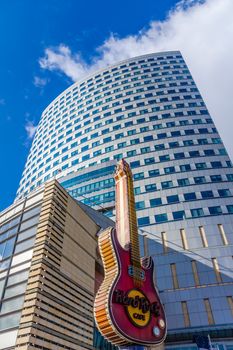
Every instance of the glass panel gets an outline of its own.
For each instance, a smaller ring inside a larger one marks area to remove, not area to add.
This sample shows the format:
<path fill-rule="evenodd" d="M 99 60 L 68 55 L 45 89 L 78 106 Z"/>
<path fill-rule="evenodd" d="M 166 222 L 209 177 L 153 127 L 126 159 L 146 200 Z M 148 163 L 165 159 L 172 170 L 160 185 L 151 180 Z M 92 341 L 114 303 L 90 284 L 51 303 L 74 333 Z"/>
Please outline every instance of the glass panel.
<path fill-rule="evenodd" d="M 16 295 L 25 293 L 27 282 L 20 284 L 6 289 L 4 296 L 4 298 L 12 297 Z"/>
<path fill-rule="evenodd" d="M 17 242 L 21 241 L 32 236 L 36 234 L 37 228 L 37 226 L 34 226 L 25 231 L 19 234 L 18 237 Z"/>
<path fill-rule="evenodd" d="M 11 275 L 9 276 L 7 286 L 14 284 L 19 283 L 23 281 L 28 279 L 29 271 L 30 270 L 25 270 L 27 271 L 23 271 L 14 275 Z"/>
<path fill-rule="evenodd" d="M 8 268 L 10 264 L 10 259 L 8 259 L 0 263 L 0 271 L 4 270 Z"/>
<path fill-rule="evenodd" d="M 22 223 L 21 226 L 20 230 L 23 230 L 29 228 L 31 226 L 36 225 L 39 221 L 39 216 L 37 216 L 35 217 L 30 219 L 25 222 Z"/>
<path fill-rule="evenodd" d="M 0 227 L 0 233 L 7 230 L 8 229 L 14 226 L 18 223 L 19 223 L 20 219 L 20 216 L 17 217 L 5 224 Z"/>
<path fill-rule="evenodd" d="M 5 248 L 3 254 L 3 259 L 6 258 L 12 254 L 14 248 L 14 244 L 16 239 L 16 237 L 13 237 L 13 238 L 5 242 Z"/>
<path fill-rule="evenodd" d="M 3 290 L 5 283 L 5 279 L 1 279 L 3 280 L 0 280 L 0 298 L 1 300 Z"/>
<path fill-rule="evenodd" d="M 24 295 L 21 296 L 7 301 L 4 301 L 2 304 L 1 310 L 1 314 L 4 313 L 10 312 L 18 309 L 22 308 L 24 299 Z"/>
<path fill-rule="evenodd" d="M 11 314 L 7 316 L 4 316 L 0 317 L 0 330 L 6 329 L 8 328 L 12 328 L 18 326 L 19 324 L 21 313 L 22 312 L 16 312 L 18 313 Z"/>
<path fill-rule="evenodd" d="M 16 245 L 15 254 L 32 247 L 34 243 L 35 239 L 35 237 L 32 238 L 27 240 L 21 243 L 19 243 Z"/>
<path fill-rule="evenodd" d="M 35 215 L 40 213 L 41 207 L 42 206 L 39 206 L 35 207 L 30 210 L 26 211 L 23 215 L 23 221 L 26 220 L 31 217 Z"/>

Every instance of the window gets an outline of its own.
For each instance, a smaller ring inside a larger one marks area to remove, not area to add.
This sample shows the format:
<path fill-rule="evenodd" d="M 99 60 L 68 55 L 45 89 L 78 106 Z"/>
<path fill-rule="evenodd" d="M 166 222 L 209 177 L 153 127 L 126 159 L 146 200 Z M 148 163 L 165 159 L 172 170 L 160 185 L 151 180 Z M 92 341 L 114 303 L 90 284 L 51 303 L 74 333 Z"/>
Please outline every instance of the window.
<path fill-rule="evenodd" d="M 199 184 L 207 182 L 206 181 L 206 180 L 204 176 L 199 176 L 201 177 L 194 177 L 194 180 L 195 184 Z"/>
<path fill-rule="evenodd" d="M 190 157 L 199 157 L 200 155 L 199 151 L 190 151 L 189 153 Z"/>
<path fill-rule="evenodd" d="M 201 191 L 201 195 L 203 199 L 209 198 L 213 198 L 214 197 L 213 192 L 209 190 L 210 191 Z"/>
<path fill-rule="evenodd" d="M 149 225 L 150 223 L 149 217 L 141 217 L 143 218 L 138 218 L 138 226 L 140 226 Z"/>
<path fill-rule="evenodd" d="M 219 268 L 218 262 L 216 258 L 212 258 L 212 260 L 211 258 L 212 262 L 216 278 L 217 282 L 220 283 L 222 282 L 222 278 Z"/>
<path fill-rule="evenodd" d="M 156 169 L 148 171 L 149 176 L 151 177 L 155 177 L 160 175 L 159 170 L 160 169 Z"/>
<path fill-rule="evenodd" d="M 210 178 L 212 182 L 221 182 L 222 180 L 222 179 L 221 175 L 211 175 Z"/>
<path fill-rule="evenodd" d="M 153 207 L 159 206 L 162 205 L 162 201 L 161 198 L 154 198 L 150 200 L 150 206 Z"/>
<path fill-rule="evenodd" d="M 219 191 L 218 189 L 219 196 L 222 197 L 226 197 L 231 196 L 231 193 L 229 189 L 220 189 Z"/>
<path fill-rule="evenodd" d="M 172 276 L 173 286 L 174 289 L 178 289 L 179 287 L 178 279 L 176 270 L 176 266 L 173 262 L 171 265 L 170 263 L 171 272 Z"/>
<path fill-rule="evenodd" d="M 175 167 L 173 166 L 169 167 L 164 168 L 164 170 L 165 174 L 174 173 L 175 173 Z"/>
<path fill-rule="evenodd" d="M 121 142 L 123 143 L 118 143 L 117 145 L 118 149 L 123 148 L 127 147 L 126 146 L 126 142 Z"/>
<path fill-rule="evenodd" d="M 133 175 L 134 180 L 137 180 L 145 178 L 144 177 L 144 173 L 143 172 L 141 173 L 137 173 Z"/>
<path fill-rule="evenodd" d="M 140 161 L 133 161 L 135 162 L 130 162 L 130 164 L 131 168 L 135 168 L 140 166 Z"/>
<path fill-rule="evenodd" d="M 202 169 L 206 169 L 207 167 L 206 163 L 195 163 L 196 169 L 199 169 L 197 170 Z"/>
<path fill-rule="evenodd" d="M 145 202 L 143 201 L 139 201 L 141 202 L 136 202 L 135 204 L 135 208 L 136 210 L 140 209 L 144 209 L 145 207 Z"/>
<path fill-rule="evenodd" d="M 131 140 L 130 141 L 131 145 L 139 144 L 140 142 L 140 140 L 138 139 L 133 139 Z"/>
<path fill-rule="evenodd" d="M 154 157 L 149 157 L 151 158 L 147 158 L 144 160 L 145 164 L 146 165 L 155 163 L 155 161 Z"/>
<path fill-rule="evenodd" d="M 208 323 L 211 325 L 215 324 L 213 316 L 211 307 L 209 299 L 204 299 L 204 303 L 206 310 L 208 319 Z"/>
<path fill-rule="evenodd" d="M 170 156 L 168 155 L 161 155 L 163 156 L 159 156 L 159 158 L 160 162 L 169 161 L 170 160 Z"/>
<path fill-rule="evenodd" d="M 180 153 L 174 153 L 174 158 L 177 159 L 181 159 L 185 158 L 185 154 L 182 152 L 178 152 Z"/>
<path fill-rule="evenodd" d="M 222 210 L 220 206 L 212 206 L 214 207 L 210 207 L 208 208 L 211 215 L 217 215 L 222 214 Z"/>
<path fill-rule="evenodd" d="M 161 182 L 162 189 L 166 189 L 172 187 L 173 187 L 173 182 L 171 181 L 163 181 L 165 182 Z"/>
<path fill-rule="evenodd" d="M 215 154 L 214 150 L 207 149 L 209 150 L 204 150 L 204 154 L 207 156 L 211 156 L 215 155 Z"/>
<path fill-rule="evenodd" d="M 177 211 L 172 213 L 174 221 L 175 220 L 183 220 L 185 217 L 185 212 L 183 211 Z"/>
<path fill-rule="evenodd" d="M 213 161 L 215 162 L 211 162 L 212 169 L 213 168 L 221 168 L 222 167 L 222 163 L 219 161 Z"/>
<path fill-rule="evenodd" d="M 233 205 L 227 205 L 226 208 L 227 206 L 228 213 L 232 214 L 233 212 Z"/>
<path fill-rule="evenodd" d="M 185 201 L 196 200 L 196 193 L 194 192 L 190 193 L 184 193 L 184 197 Z"/>
<path fill-rule="evenodd" d="M 167 196 L 167 203 L 175 203 L 179 202 L 179 196 L 177 195 L 169 195 L 171 196 Z"/>
<path fill-rule="evenodd" d="M 180 170 L 181 172 L 186 171 L 190 171 L 191 170 L 191 166 L 188 164 L 183 164 L 185 165 L 180 165 Z"/>
<path fill-rule="evenodd" d="M 233 181 L 233 174 L 228 174 L 226 175 L 227 177 L 228 182 L 229 181 Z"/>
<path fill-rule="evenodd" d="M 195 209 L 191 209 L 191 213 L 192 217 L 199 217 L 204 216 L 204 212 L 202 208 L 199 208 Z"/>
<path fill-rule="evenodd" d="M 186 327 L 190 327 L 191 323 L 190 324 L 190 319 L 188 310 L 187 303 L 186 301 L 181 301 L 182 313 L 183 311 L 184 325 Z"/>
<path fill-rule="evenodd" d="M 166 213 L 161 214 L 155 215 L 155 219 L 156 223 L 159 223 L 168 221 L 168 218 Z"/>
<path fill-rule="evenodd" d="M 141 147 L 141 152 L 142 154 L 150 152 L 150 147 L 143 147 L 142 149 Z"/>
<path fill-rule="evenodd" d="M 145 185 L 145 188 L 146 192 L 150 192 L 158 190 L 157 189 L 156 184 L 148 184 L 150 185 Z"/>
<path fill-rule="evenodd" d="M 177 181 L 179 186 L 185 186 L 189 185 L 189 179 L 188 178 L 184 178 L 182 179 L 178 179 Z"/>
<path fill-rule="evenodd" d="M 136 155 L 136 150 L 132 150 L 127 152 L 127 157 L 131 157 Z"/>

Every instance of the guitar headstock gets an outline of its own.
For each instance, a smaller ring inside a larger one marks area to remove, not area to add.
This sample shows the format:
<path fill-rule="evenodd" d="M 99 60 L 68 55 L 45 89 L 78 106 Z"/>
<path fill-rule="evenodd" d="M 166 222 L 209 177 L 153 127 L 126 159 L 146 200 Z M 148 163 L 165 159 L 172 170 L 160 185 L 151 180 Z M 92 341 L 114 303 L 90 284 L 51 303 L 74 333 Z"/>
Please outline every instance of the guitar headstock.
<path fill-rule="evenodd" d="M 114 176 L 116 181 L 117 180 L 121 177 L 125 175 L 130 177 L 131 178 L 132 178 L 132 174 L 129 164 L 125 161 L 126 160 L 122 158 L 118 163 L 116 169 L 115 176 Z"/>

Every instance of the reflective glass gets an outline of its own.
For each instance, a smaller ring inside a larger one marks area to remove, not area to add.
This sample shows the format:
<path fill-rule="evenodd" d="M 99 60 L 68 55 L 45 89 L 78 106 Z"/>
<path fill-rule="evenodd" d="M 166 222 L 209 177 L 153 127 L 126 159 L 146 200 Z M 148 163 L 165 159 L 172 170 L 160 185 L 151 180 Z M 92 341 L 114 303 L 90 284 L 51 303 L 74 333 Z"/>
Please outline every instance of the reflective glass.
<path fill-rule="evenodd" d="M 21 296 L 13 299 L 11 299 L 7 301 L 3 301 L 1 309 L 1 314 L 9 312 L 22 308 L 24 299 L 24 295 Z"/>

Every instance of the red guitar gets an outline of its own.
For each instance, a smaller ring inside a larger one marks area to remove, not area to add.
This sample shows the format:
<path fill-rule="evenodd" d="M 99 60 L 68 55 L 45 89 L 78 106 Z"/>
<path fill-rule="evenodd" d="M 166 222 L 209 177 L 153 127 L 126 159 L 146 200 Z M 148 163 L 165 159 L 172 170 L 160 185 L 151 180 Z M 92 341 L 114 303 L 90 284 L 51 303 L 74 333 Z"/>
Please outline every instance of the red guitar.
<path fill-rule="evenodd" d="M 98 240 L 99 248 L 104 267 L 105 275 L 104 280 L 100 287 L 95 299 L 94 308 L 94 314 L 97 326 L 102 335 L 110 342 L 115 345 L 120 346 L 133 344 L 151 346 L 162 343 L 166 335 L 166 321 L 163 307 L 161 303 L 153 281 L 153 262 L 150 256 L 140 259 L 139 243 L 133 186 L 132 174 L 128 164 L 124 160 L 120 160 L 115 174 L 116 190 L 116 229 L 109 228 L 101 233 Z"/>

